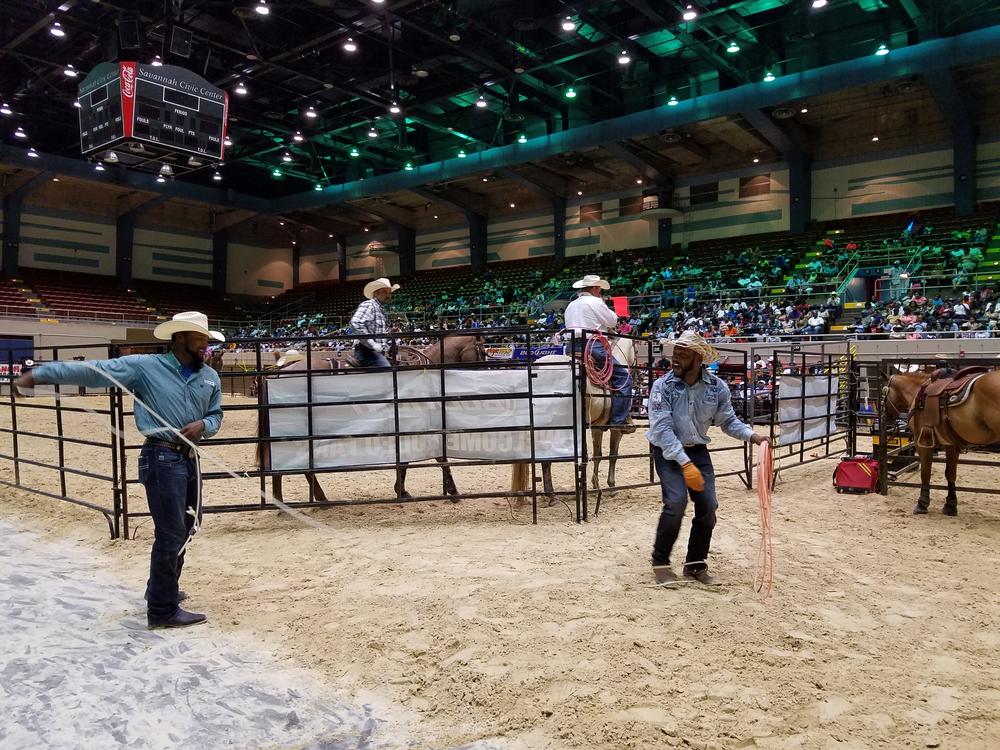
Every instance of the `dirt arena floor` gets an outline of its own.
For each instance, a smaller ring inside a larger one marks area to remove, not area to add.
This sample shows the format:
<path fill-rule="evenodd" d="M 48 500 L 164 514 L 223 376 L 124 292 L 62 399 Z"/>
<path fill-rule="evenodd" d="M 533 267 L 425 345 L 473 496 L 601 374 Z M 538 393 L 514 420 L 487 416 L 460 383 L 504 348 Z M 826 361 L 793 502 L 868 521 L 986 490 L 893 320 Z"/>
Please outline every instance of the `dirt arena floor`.
<path fill-rule="evenodd" d="M 721 480 L 719 518 L 710 565 L 725 585 L 711 590 L 692 585 L 667 590 L 650 586 L 649 554 L 660 503 L 656 488 L 634 490 L 605 501 L 599 516 L 577 526 L 565 505 L 541 509 L 537 526 L 530 525 L 530 508 L 512 511 L 504 499 L 308 510 L 318 528 L 277 512 L 208 516 L 190 552 L 184 578 L 192 609 L 207 612 L 214 623 L 252 637 L 346 692 L 374 693 L 414 715 L 413 733 L 432 747 L 450 747 L 485 738 L 501 738 L 511 747 L 592 750 L 596 748 L 1000 748 L 1000 477 L 994 468 L 963 468 L 960 482 L 998 488 L 998 495 L 963 495 L 958 519 L 941 515 L 942 493 L 935 493 L 930 516 L 912 517 L 915 491 L 894 490 L 888 497 L 836 495 L 831 486 L 832 460 L 784 472 L 774 495 L 775 591 L 761 603 L 749 585 L 760 531 L 757 500 L 735 477 Z M 150 521 L 133 523 L 135 540 L 111 542 L 100 514 L 3 486 L 0 490 L 0 515 L 50 538 L 78 540 L 99 551 L 113 569 L 141 589 L 147 575 Z M 352 473 L 322 477 L 331 497 L 384 498 L 392 489 L 388 473 Z M 509 469 L 471 468 L 455 472 L 460 489 L 478 492 L 509 485 Z M 205 492 L 208 504 L 254 497 L 255 482 L 209 482 Z M 108 417 L 67 414 L 64 434 L 104 439 Z M 108 450 L 66 445 L 69 465 L 107 471 Z M 110 504 L 106 484 L 71 476 L 71 493 Z M 53 432 L 54 413 L 18 411 L 19 428 Z M 441 487 L 439 470 L 411 470 L 410 490 L 430 493 Z M 22 466 L 22 482 L 58 491 L 58 474 Z M 23 437 L 20 455 L 49 460 L 57 454 L 53 443 Z M 216 456 L 233 468 L 250 467 L 251 448 L 216 448 Z M 251 435 L 253 416 L 247 412 L 228 415 L 222 435 Z M 647 462 L 619 465 L 619 484 L 645 478 Z M 742 454 L 731 452 L 716 457 L 719 471 L 732 467 Z M 304 479 L 288 480 L 288 497 L 305 497 Z M 645 448 L 642 432 L 625 438 L 628 450 Z M 0 479 L 12 479 L 11 462 L 0 460 Z M 142 489 L 134 487 L 133 506 L 143 508 Z M 11 435 L 3 434 L 0 446 L 9 454 Z M 3 407 L 0 423 L 10 426 L 9 408 Z M 569 487 L 564 466 L 556 483 Z M 100 407 L 99 398 L 76 401 Z"/>

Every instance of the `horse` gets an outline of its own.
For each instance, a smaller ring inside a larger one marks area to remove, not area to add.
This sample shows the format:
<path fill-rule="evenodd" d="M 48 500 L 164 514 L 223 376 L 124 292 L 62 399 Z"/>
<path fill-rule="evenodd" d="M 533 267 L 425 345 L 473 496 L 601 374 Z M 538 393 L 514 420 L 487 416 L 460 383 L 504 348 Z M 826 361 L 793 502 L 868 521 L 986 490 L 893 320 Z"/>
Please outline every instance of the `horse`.
<path fill-rule="evenodd" d="M 615 429 L 606 430 L 611 415 L 612 392 L 610 388 L 596 385 L 588 377 L 586 387 L 585 413 L 586 423 L 591 427 L 592 448 L 591 457 L 593 464 L 591 484 L 595 490 L 600 490 L 600 463 L 603 457 L 603 437 L 605 431 L 610 431 L 607 484 L 609 495 L 613 497 L 616 493 L 616 464 L 623 432 Z M 637 358 L 632 339 L 615 337 L 612 344 L 612 354 L 617 363 L 625 365 L 635 372 L 637 366 Z M 513 463 L 511 486 L 512 492 L 522 492 L 528 489 L 528 462 Z M 556 501 L 554 494 L 550 462 L 541 462 L 544 494 L 549 498 L 548 506 L 553 506 Z M 543 365 L 547 363 L 567 363 L 573 360 L 569 355 L 546 355 L 536 360 L 535 364 Z"/>
<path fill-rule="evenodd" d="M 472 363 L 485 361 L 486 357 L 483 339 L 477 336 L 445 336 L 442 344 L 434 343 L 423 348 L 407 346 L 394 347 L 392 354 L 394 363 L 400 366 L 420 366 L 430 364 Z M 334 351 L 313 350 L 308 359 L 304 353 L 299 360 L 288 363 L 279 369 L 282 372 L 335 370 L 341 368 Z M 327 498 L 314 472 L 305 472 L 306 479 L 317 502 L 328 502 Z M 413 496 L 404 488 L 407 470 L 405 466 L 397 469 L 397 477 L 394 489 L 399 499 L 408 499 Z M 442 466 L 444 495 L 455 496 L 459 494 L 449 466 Z M 274 475 L 272 479 L 272 495 L 279 501 L 283 500 L 282 475 Z M 257 455 L 257 467 L 267 470 L 267 457 L 262 444 L 258 442 Z M 358 367 L 352 356 L 344 358 L 348 367 Z M 268 432 L 267 413 L 265 409 L 262 427 Z M 443 458 L 438 457 L 438 462 L 443 462 Z"/>
<path fill-rule="evenodd" d="M 957 515 L 956 479 L 958 458 L 961 450 L 969 446 L 983 446 L 1000 442 L 1000 370 L 994 370 L 980 377 L 972 386 L 968 398 L 961 403 L 947 408 L 947 425 L 951 435 L 942 438 L 940 432 L 923 424 L 925 417 L 916 404 L 921 387 L 932 379 L 932 374 L 925 372 L 892 374 L 886 387 L 884 398 L 886 417 L 890 419 L 907 419 L 915 439 L 921 470 L 921 487 L 914 514 L 927 514 L 930 501 L 930 484 L 933 452 L 936 447 L 944 448 L 946 458 L 945 476 L 949 487 L 942 513 L 951 516 Z"/>

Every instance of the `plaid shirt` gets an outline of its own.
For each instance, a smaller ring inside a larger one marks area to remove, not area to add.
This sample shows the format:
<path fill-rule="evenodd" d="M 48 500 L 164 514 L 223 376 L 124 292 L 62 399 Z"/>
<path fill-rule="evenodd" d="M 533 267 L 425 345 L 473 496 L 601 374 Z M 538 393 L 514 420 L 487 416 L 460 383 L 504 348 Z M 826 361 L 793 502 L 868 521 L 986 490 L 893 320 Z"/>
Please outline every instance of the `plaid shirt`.
<path fill-rule="evenodd" d="M 355 334 L 365 334 L 371 336 L 385 335 L 389 333 L 389 326 L 383 305 L 375 298 L 363 301 L 356 310 L 350 322 L 351 328 Z M 364 345 L 376 352 L 383 352 L 389 343 L 388 339 L 371 338 L 364 340 L 359 340 L 358 344 Z"/>

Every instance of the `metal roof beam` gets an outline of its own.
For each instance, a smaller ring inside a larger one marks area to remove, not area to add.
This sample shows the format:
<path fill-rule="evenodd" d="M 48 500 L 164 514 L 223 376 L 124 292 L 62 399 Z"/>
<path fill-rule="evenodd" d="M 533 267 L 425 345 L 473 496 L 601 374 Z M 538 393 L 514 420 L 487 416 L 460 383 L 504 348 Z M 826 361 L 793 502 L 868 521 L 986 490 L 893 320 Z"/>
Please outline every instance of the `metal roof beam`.
<path fill-rule="evenodd" d="M 515 144 L 488 149 L 461 159 L 456 158 L 419 166 L 414 171 L 391 174 L 276 199 L 274 203 L 278 210 L 295 210 L 405 189 L 545 159 L 557 154 L 600 146 L 607 143 L 656 132 L 755 108 L 771 107 L 788 102 L 949 67 L 973 63 L 991 57 L 1000 46 L 1000 29 L 999 25 L 946 38 L 939 38 L 894 51 L 887 57 L 868 56 L 777 78 L 774 82 L 746 84 L 738 88 L 701 96 L 672 107 L 665 105 Z"/>
<path fill-rule="evenodd" d="M 652 181 L 659 187 L 671 187 L 673 183 L 673 177 L 666 169 L 665 165 L 659 158 L 655 158 L 651 155 L 641 153 L 639 148 L 629 140 L 604 144 L 603 148 L 615 157 L 621 159 L 627 163 L 643 176 Z"/>

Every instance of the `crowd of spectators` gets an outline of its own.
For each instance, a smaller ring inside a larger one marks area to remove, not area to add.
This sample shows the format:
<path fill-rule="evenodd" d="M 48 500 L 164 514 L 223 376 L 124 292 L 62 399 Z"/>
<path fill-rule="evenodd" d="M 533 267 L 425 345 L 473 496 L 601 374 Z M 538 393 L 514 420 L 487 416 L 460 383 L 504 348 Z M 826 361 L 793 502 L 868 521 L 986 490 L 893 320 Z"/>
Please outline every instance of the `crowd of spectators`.
<path fill-rule="evenodd" d="M 868 302 L 853 332 L 861 335 L 888 334 L 890 338 L 903 339 L 919 339 L 949 337 L 968 338 L 991 338 L 1000 326 L 1000 301 L 995 297 L 993 288 L 987 288 L 974 292 L 965 293 L 954 297 L 944 297 L 939 294 L 930 299 L 918 290 L 905 298 L 884 303 Z"/>

